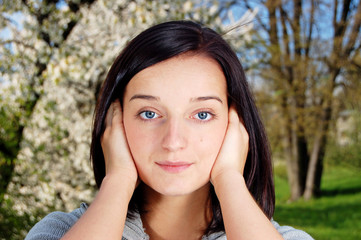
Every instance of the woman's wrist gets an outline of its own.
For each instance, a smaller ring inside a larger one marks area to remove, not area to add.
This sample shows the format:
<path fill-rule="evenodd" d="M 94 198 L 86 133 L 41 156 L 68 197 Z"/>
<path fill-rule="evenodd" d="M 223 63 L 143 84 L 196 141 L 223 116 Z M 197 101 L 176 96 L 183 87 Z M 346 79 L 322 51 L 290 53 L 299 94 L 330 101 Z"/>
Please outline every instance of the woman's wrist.
<path fill-rule="evenodd" d="M 234 185 L 236 181 L 240 183 L 246 187 L 245 181 L 243 176 L 240 172 L 236 170 L 230 169 L 231 170 L 226 170 L 216 175 L 211 178 L 211 181 L 215 189 L 215 190 L 217 194 L 217 191 L 225 187 L 229 187 Z"/>
<path fill-rule="evenodd" d="M 119 173 L 115 174 L 113 173 L 111 174 L 107 174 L 104 178 L 103 180 L 100 188 L 109 188 L 113 189 L 118 192 L 120 191 L 124 193 L 126 198 L 130 200 L 136 187 L 137 181 L 126 173 L 122 174 L 123 173 Z"/>

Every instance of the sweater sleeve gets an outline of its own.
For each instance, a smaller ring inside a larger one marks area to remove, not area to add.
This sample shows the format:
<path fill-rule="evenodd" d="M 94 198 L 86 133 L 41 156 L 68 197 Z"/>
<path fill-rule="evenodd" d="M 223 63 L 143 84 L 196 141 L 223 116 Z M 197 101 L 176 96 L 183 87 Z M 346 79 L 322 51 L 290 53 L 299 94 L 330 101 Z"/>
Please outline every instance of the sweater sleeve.
<path fill-rule="evenodd" d="M 277 222 L 272 219 L 271 220 L 272 224 L 273 224 L 277 231 L 281 234 L 284 239 L 285 240 L 313 240 L 313 239 L 310 235 L 305 232 L 301 230 L 299 230 L 289 226 L 280 226 Z"/>
<path fill-rule="evenodd" d="M 87 206 L 85 203 L 81 203 L 81 207 L 69 213 L 59 212 L 54 212 L 49 214 L 36 224 L 34 226 L 29 232 L 24 240 L 57 240 L 64 236 L 67 231 L 73 226 L 86 210 Z"/>

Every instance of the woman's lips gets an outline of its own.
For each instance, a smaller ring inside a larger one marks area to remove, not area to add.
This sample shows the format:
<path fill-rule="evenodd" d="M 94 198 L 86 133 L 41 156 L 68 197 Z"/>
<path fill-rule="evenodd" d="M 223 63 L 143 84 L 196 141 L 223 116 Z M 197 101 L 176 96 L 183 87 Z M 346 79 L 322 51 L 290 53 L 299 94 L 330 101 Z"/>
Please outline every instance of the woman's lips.
<path fill-rule="evenodd" d="M 162 168 L 164 170 L 171 173 L 178 173 L 183 171 L 189 168 L 192 164 L 193 163 L 185 162 L 176 162 L 164 161 L 162 162 L 156 162 L 156 164 Z"/>

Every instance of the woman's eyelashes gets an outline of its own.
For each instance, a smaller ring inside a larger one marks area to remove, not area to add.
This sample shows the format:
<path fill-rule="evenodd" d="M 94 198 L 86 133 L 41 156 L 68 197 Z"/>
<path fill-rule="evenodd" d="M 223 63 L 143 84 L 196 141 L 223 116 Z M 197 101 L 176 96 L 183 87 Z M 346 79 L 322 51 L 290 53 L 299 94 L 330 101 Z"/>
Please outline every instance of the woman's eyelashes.
<path fill-rule="evenodd" d="M 192 118 L 197 120 L 201 122 L 207 122 L 212 120 L 217 116 L 213 113 L 208 111 L 201 111 L 199 112 L 198 112 L 192 116 Z"/>
<path fill-rule="evenodd" d="M 205 123 L 210 121 L 214 119 L 216 119 L 217 115 L 211 111 L 209 110 L 200 110 L 191 114 L 189 118 L 198 122 Z M 136 117 L 142 120 L 143 121 L 150 121 L 162 118 L 162 115 L 151 110 L 143 110 L 138 113 L 137 113 Z"/>
<path fill-rule="evenodd" d="M 150 120 L 155 119 L 160 117 L 161 116 L 153 111 L 145 110 L 147 111 L 143 111 L 138 114 L 141 119 L 144 120 Z"/>

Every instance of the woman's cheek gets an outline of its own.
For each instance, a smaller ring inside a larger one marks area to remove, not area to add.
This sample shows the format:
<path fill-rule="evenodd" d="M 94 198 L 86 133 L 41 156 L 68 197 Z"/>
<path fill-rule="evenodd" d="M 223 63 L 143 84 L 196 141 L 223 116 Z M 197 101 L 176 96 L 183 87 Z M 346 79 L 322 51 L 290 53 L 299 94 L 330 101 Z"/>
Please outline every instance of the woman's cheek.
<path fill-rule="evenodd" d="M 200 142 L 203 143 L 204 147 L 203 146 L 205 158 L 212 167 L 214 163 L 222 146 L 223 141 L 225 134 L 226 129 L 222 126 L 218 126 L 218 127 L 214 129 L 217 129 L 217 131 L 210 131 L 211 134 L 206 137 L 210 140 L 208 141 L 204 140 L 207 139 L 204 137 L 200 139 Z"/>
<path fill-rule="evenodd" d="M 142 146 L 143 142 L 142 144 L 143 139 L 142 138 L 140 129 L 137 129 L 136 124 L 133 124 L 132 121 L 131 121 L 124 119 L 124 127 L 128 144 L 130 151 L 134 159 L 138 158 L 137 155 L 140 151 L 138 151 L 139 146 Z"/>
<path fill-rule="evenodd" d="M 216 159 L 222 147 L 223 141 L 225 137 L 227 129 L 228 123 L 228 118 L 227 120 L 227 124 L 224 124 L 218 127 L 219 131 L 217 133 L 217 138 L 216 136 L 214 146 L 215 154 L 215 159 Z"/>
<path fill-rule="evenodd" d="M 154 139 L 154 134 L 148 129 L 142 128 L 140 125 L 142 124 L 132 124 L 130 129 L 129 127 L 129 134 L 127 134 L 127 138 L 129 146 L 129 148 L 133 157 L 134 161 L 137 166 L 142 166 L 144 162 L 150 160 L 152 154 L 155 150 L 154 151 L 154 146 L 158 140 Z"/>

